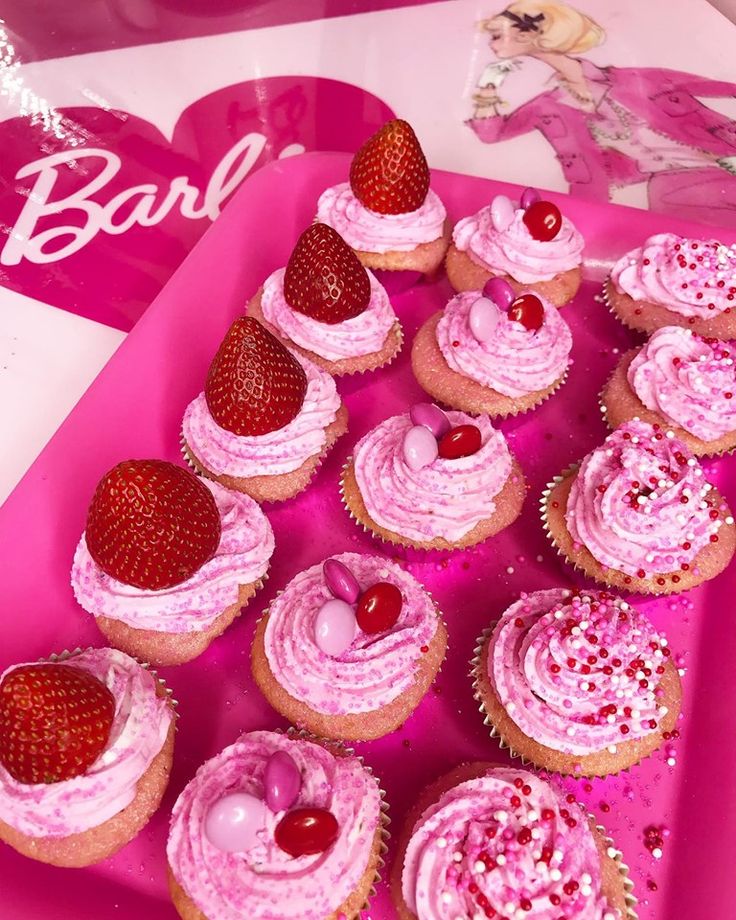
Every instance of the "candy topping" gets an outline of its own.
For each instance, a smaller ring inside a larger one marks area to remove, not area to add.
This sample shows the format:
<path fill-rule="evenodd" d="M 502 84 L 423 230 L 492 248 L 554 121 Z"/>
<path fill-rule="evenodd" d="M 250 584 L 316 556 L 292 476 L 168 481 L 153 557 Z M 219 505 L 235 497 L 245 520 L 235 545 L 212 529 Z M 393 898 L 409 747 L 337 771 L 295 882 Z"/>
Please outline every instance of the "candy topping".
<path fill-rule="evenodd" d="M 211 844 L 224 852 L 235 853 L 246 851 L 258 841 L 258 834 L 265 829 L 267 811 L 264 802 L 252 795 L 242 792 L 233 792 L 218 800 L 210 807 L 205 820 L 205 834 Z"/>
<path fill-rule="evenodd" d="M 301 787 L 301 774 L 292 757 L 286 751 L 276 751 L 268 759 L 264 773 L 264 795 L 266 803 L 270 810 L 275 813 L 288 810 L 293 806 L 299 794 Z"/>
<path fill-rule="evenodd" d="M 540 200 L 532 203 L 524 212 L 523 220 L 531 236 L 536 240 L 543 242 L 551 241 L 557 236 L 562 225 L 562 216 L 560 210 L 552 202 Z"/>
<path fill-rule="evenodd" d="M 457 459 L 470 456 L 480 450 L 482 442 L 480 430 L 475 425 L 466 424 L 455 427 L 444 436 L 439 443 L 439 456 L 445 459 Z"/>
<path fill-rule="evenodd" d="M 516 298 L 509 307 L 508 313 L 509 319 L 520 323 L 529 331 L 536 331 L 540 329 L 544 322 L 544 308 L 539 298 L 532 294 L 523 294 Z"/>
<path fill-rule="evenodd" d="M 438 454 L 438 446 L 436 437 L 425 425 L 415 425 L 406 432 L 403 442 L 403 453 L 406 463 L 410 469 L 417 471 L 430 464 L 435 460 Z"/>
<path fill-rule="evenodd" d="M 493 301 L 482 296 L 475 300 L 470 309 L 468 317 L 468 322 L 472 333 L 479 342 L 487 342 L 493 337 L 500 318 L 499 309 Z"/>
<path fill-rule="evenodd" d="M 406 121 L 396 119 L 386 123 L 379 131 L 366 141 L 354 156 L 350 170 L 350 184 L 354 195 L 365 207 L 377 213 L 394 215 L 412 212 L 420 208 L 424 202 L 429 188 L 429 171 L 426 159 L 414 131 Z"/>
<path fill-rule="evenodd" d="M 498 277 L 491 277 L 484 285 L 482 292 L 483 296 L 494 302 L 500 310 L 507 311 L 515 298 L 515 294 L 512 287 L 505 279 Z"/>
<path fill-rule="evenodd" d="M 360 598 L 357 610 L 357 623 L 363 631 L 370 634 L 386 631 L 394 626 L 400 616 L 403 600 L 401 592 L 397 586 L 389 582 L 379 582 L 366 590 Z"/>
<path fill-rule="evenodd" d="M 510 225 L 514 218 L 515 209 L 510 199 L 504 195 L 496 195 L 491 204 L 491 220 L 495 229 L 503 233 Z"/>
<path fill-rule="evenodd" d="M 528 210 L 530 206 L 540 201 L 540 194 L 534 187 L 527 187 L 522 193 L 520 200 L 520 205 L 523 210 Z"/>
<path fill-rule="evenodd" d="M 337 658 L 349 648 L 355 636 L 356 624 L 356 617 L 352 606 L 343 600 L 334 598 L 325 602 L 320 609 L 315 620 L 315 640 L 320 650 L 330 657 Z"/>
<path fill-rule="evenodd" d="M 324 852 L 332 846 L 336 840 L 339 832 L 337 820 L 332 813 L 322 808 L 300 808 L 289 812 L 282 818 L 275 830 L 275 839 L 278 846 L 290 855 L 296 858 L 307 855 L 313 855 Z"/>
<path fill-rule="evenodd" d="M 451 424 L 445 413 L 438 407 L 431 403 L 420 403 L 412 406 L 410 410 L 410 418 L 414 425 L 422 425 L 430 430 L 435 437 L 439 439 L 451 429 Z"/>
<path fill-rule="evenodd" d="M 360 591 L 358 581 L 347 566 L 335 559 L 331 558 L 325 561 L 323 568 L 324 579 L 329 591 L 334 597 L 344 601 L 350 605 L 357 601 Z"/>

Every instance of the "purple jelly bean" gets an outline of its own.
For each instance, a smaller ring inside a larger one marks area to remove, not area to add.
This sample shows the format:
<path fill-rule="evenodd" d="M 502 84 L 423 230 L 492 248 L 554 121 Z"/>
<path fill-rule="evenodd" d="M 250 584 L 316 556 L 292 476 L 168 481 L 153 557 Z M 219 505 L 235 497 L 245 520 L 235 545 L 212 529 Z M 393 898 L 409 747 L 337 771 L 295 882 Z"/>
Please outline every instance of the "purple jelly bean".
<path fill-rule="evenodd" d="M 331 558 L 325 561 L 323 568 L 324 579 L 329 590 L 334 597 L 351 604 L 356 602 L 360 593 L 360 587 L 354 575 L 343 563 Z"/>
<path fill-rule="evenodd" d="M 526 210 L 533 204 L 542 199 L 539 193 L 534 187 L 527 187 L 522 193 L 520 200 L 520 205 L 522 209 Z"/>
<path fill-rule="evenodd" d="M 417 403 L 410 410 L 410 419 L 414 425 L 420 425 L 426 428 L 438 439 L 448 432 L 452 427 L 450 422 L 445 413 L 438 407 L 431 403 Z"/>
<path fill-rule="evenodd" d="M 301 774 L 292 757 L 284 751 L 276 751 L 267 762 L 264 774 L 264 791 L 266 804 L 273 813 L 289 810 L 297 800 L 301 787 Z"/>
<path fill-rule="evenodd" d="M 498 277 L 491 277 L 485 284 L 482 291 L 483 296 L 491 300 L 503 311 L 507 311 L 516 296 L 509 283 L 503 279 Z"/>

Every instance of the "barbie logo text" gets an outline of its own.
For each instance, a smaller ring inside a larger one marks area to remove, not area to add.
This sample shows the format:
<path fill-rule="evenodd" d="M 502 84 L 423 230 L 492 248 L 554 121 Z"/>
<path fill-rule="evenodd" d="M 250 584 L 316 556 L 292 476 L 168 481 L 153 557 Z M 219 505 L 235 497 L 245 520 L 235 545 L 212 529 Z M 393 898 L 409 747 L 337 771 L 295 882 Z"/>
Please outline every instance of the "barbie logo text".
<path fill-rule="evenodd" d="M 16 180 L 36 176 L 35 183 L 28 193 L 20 214 L 0 254 L 0 263 L 7 266 L 20 264 L 23 258 L 38 265 L 58 261 L 82 249 L 101 231 L 113 235 L 123 234 L 135 225 L 156 226 L 177 206 L 183 217 L 194 220 L 217 217 L 225 201 L 252 170 L 265 148 L 267 139 L 263 134 L 251 132 L 235 144 L 216 166 L 204 191 L 193 186 L 187 176 L 176 176 L 165 191 L 153 182 L 137 185 L 116 194 L 105 205 L 90 198 L 105 188 L 121 169 L 122 162 L 119 156 L 101 148 L 90 148 L 67 151 L 36 160 L 22 167 L 16 174 Z M 69 167 L 91 158 L 101 160 L 104 165 L 96 175 L 71 194 L 52 200 L 61 167 Z M 76 216 L 74 222 L 37 231 L 41 219 L 67 212 Z M 304 153 L 304 146 L 291 144 L 280 151 L 279 158 Z"/>

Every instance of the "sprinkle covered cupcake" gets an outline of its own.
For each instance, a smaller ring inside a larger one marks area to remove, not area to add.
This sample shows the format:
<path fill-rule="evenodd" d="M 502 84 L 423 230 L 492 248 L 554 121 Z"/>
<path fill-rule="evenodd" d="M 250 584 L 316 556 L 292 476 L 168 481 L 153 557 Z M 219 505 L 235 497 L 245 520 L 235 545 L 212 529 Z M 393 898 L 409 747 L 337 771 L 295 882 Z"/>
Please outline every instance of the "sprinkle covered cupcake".
<path fill-rule="evenodd" d="M 203 652 L 234 620 L 264 582 L 274 548 L 273 528 L 257 503 L 246 495 L 231 492 L 217 483 L 203 480 L 184 468 L 159 460 L 132 460 L 116 465 L 99 483 L 89 508 L 85 530 L 75 552 L 71 580 L 75 596 L 82 608 L 94 616 L 99 629 L 115 647 L 156 665 L 171 665 L 186 662 Z"/>
<path fill-rule="evenodd" d="M 635 419 L 618 427 L 601 446 L 587 455 L 578 468 L 567 470 L 549 486 L 544 495 L 542 505 L 545 527 L 562 557 L 597 581 L 636 593 L 665 594 L 686 590 L 718 575 L 728 565 L 736 548 L 736 530 L 730 509 L 716 488 L 706 480 L 703 470 L 686 445 L 664 429 Z"/>
<path fill-rule="evenodd" d="M 620 920 L 636 916 L 629 908 L 636 903 L 621 855 L 571 795 L 567 795 L 536 775 L 523 770 L 478 763 L 462 765 L 428 787 L 410 813 L 401 836 L 391 878 L 391 893 L 400 920 L 477 920 L 481 918 L 506 918 L 510 920 Z"/>
<path fill-rule="evenodd" d="M 471 216 L 462 219 L 455 226 L 446 259 L 448 279 L 456 291 L 479 291 L 490 278 L 502 278 L 509 283 L 516 294 L 533 291 L 558 308 L 573 299 L 581 283 L 581 268 L 584 240 L 570 220 L 563 216 L 555 204 L 541 199 L 535 189 L 526 189 L 517 208 L 506 195 L 497 195 L 490 204 Z"/>
<path fill-rule="evenodd" d="M 175 720 L 173 706 L 164 688 L 149 671 L 120 651 L 108 648 L 79 651 L 56 660 L 12 666 L 0 678 L 0 838 L 24 855 L 55 866 L 80 867 L 97 863 L 118 851 L 138 834 L 156 811 L 167 786 L 173 758 Z"/>
<path fill-rule="evenodd" d="M 676 436 L 686 444 L 696 456 L 715 455 L 733 450 L 736 445 L 736 367 L 731 344 L 704 338 L 681 326 L 666 326 L 655 331 L 647 343 L 624 354 L 601 394 L 601 403 L 608 423 L 613 427 L 635 417 L 672 428 Z"/>
<path fill-rule="evenodd" d="M 233 490 L 246 493 L 258 501 L 282 501 L 303 491 L 333 444 L 347 429 L 347 410 L 338 395 L 333 377 L 302 356 L 293 354 L 253 317 L 241 317 L 232 324 L 210 367 L 204 389 L 188 406 L 183 419 L 182 444 L 185 457 L 199 473 Z"/>
<path fill-rule="evenodd" d="M 248 733 L 202 766 L 178 798 L 173 810 L 167 849 L 170 891 L 177 911 L 184 920 L 241 920 L 245 918 L 271 918 L 281 920 L 324 920 L 328 918 L 355 919 L 366 904 L 380 865 L 384 823 L 382 794 L 375 779 L 358 758 L 338 747 L 300 737 L 260 731 Z"/>
<path fill-rule="evenodd" d="M 507 609 L 496 624 L 479 641 L 473 672 L 475 691 L 489 725 L 513 753 L 548 771 L 587 776 L 605 776 L 628 768 L 660 747 L 675 728 L 681 705 L 681 684 L 666 639 L 659 635 L 648 620 L 626 602 L 607 593 L 574 593 L 563 589 L 549 589 L 525 595 Z"/>
<path fill-rule="evenodd" d="M 526 490 L 523 474 L 502 433 L 493 428 L 487 416 L 472 417 L 460 412 L 444 413 L 433 404 L 418 404 L 409 412 L 385 420 L 361 439 L 343 470 L 342 495 L 347 508 L 358 523 L 382 540 L 416 548 L 449 550 L 474 545 L 492 536 L 511 524 L 520 514 Z"/>
<path fill-rule="evenodd" d="M 470 413 L 501 417 L 527 411 L 547 399 L 564 381 L 569 366 L 572 337 L 570 330 L 558 310 L 542 297 L 529 293 L 516 297 L 509 284 L 498 277 L 486 283 L 483 294 L 477 291 L 462 292 L 451 299 L 444 310 L 431 316 L 418 331 L 412 346 L 412 368 L 417 381 L 433 398 L 453 408 Z"/>
<path fill-rule="evenodd" d="M 299 573 L 279 594 L 257 627 L 251 655 L 254 679 L 272 706 L 293 723 L 321 737 L 367 741 L 390 733 L 406 720 L 427 692 L 443 660 L 447 643 L 446 629 L 432 598 L 413 577 L 383 557 L 344 553 Z"/>
<path fill-rule="evenodd" d="M 703 335 L 723 339 L 736 338 L 736 246 L 727 246 L 715 240 L 687 239 L 671 233 L 653 235 L 641 246 L 624 255 L 614 266 L 604 288 L 606 300 L 617 317 L 629 327 L 649 333 L 663 326 L 679 325 Z"/>
<path fill-rule="evenodd" d="M 445 208 L 439 197 L 430 187 L 430 175 L 426 159 L 414 131 L 405 120 L 393 120 L 387 123 L 358 150 L 351 164 L 349 181 L 326 189 L 318 199 L 317 220 L 334 228 L 368 268 L 386 271 L 410 271 L 428 274 L 434 272 L 441 264 L 449 244 L 450 230 Z"/>
<path fill-rule="evenodd" d="M 355 255 L 335 230 L 323 223 L 316 223 L 307 228 L 299 238 L 286 267 L 271 274 L 248 306 L 247 311 L 288 346 L 331 374 L 348 374 L 375 369 L 392 361 L 402 346 L 402 331 L 385 289 L 370 272 L 363 267 Z"/>

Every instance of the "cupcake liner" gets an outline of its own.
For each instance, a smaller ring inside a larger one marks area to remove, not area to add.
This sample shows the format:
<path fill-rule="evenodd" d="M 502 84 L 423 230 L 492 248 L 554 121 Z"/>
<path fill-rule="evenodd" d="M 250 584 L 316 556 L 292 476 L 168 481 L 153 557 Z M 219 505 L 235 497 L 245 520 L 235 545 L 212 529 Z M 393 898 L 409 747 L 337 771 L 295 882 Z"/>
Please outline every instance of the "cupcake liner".
<path fill-rule="evenodd" d="M 626 920 L 639 920 L 639 916 L 636 910 L 639 901 L 633 892 L 634 884 L 630 877 L 630 870 L 628 865 L 624 860 L 622 851 L 616 845 L 604 826 L 600 824 L 597 817 L 588 811 L 587 807 L 578 803 L 582 810 L 594 824 L 596 830 L 600 835 L 606 847 L 606 855 L 615 862 L 623 886 L 626 911 Z"/>
<path fill-rule="evenodd" d="M 639 327 L 634 325 L 618 313 L 613 304 L 610 297 L 610 288 L 613 283 L 610 272 L 603 283 L 601 293 L 602 301 L 614 318 L 628 328 L 636 332 L 641 333 L 645 331 Z"/>
<path fill-rule="evenodd" d="M 334 375 L 336 376 L 345 377 L 368 373 L 389 367 L 403 351 L 405 342 L 405 338 L 402 324 L 397 316 L 395 325 L 392 329 L 396 328 L 398 333 L 398 346 L 394 354 L 380 364 L 361 369 L 357 368 L 350 371 L 345 371 Z"/>

